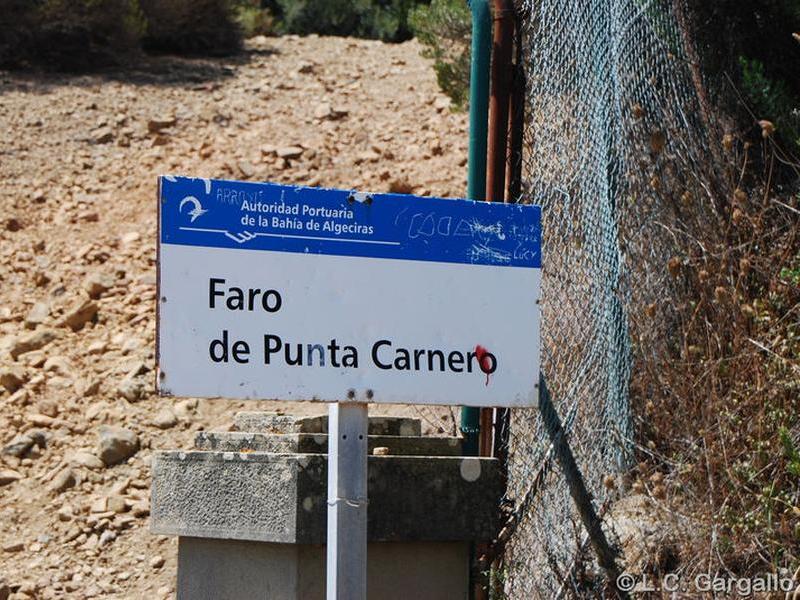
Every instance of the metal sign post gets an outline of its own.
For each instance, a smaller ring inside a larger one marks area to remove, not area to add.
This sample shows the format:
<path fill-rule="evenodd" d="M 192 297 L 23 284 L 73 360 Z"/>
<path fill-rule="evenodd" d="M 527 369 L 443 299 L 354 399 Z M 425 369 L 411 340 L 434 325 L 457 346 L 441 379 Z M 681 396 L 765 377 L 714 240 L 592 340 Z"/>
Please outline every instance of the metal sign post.
<path fill-rule="evenodd" d="M 338 402 L 329 405 L 328 446 L 327 572 L 327 600 L 366 600 L 367 518 L 367 452 L 368 408 L 366 403 Z"/>

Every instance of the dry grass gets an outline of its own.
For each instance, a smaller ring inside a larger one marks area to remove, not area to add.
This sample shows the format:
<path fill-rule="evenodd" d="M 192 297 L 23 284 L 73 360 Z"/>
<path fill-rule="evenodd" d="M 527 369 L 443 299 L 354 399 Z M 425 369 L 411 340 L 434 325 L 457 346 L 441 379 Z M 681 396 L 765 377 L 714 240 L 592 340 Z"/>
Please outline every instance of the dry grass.
<path fill-rule="evenodd" d="M 708 169 L 705 173 L 661 183 L 672 193 L 658 193 L 662 201 L 673 203 L 677 217 L 668 232 L 673 241 L 672 257 L 661 267 L 668 285 L 659 299 L 642 307 L 638 330 L 645 322 L 667 316 L 660 352 L 639 351 L 632 388 L 640 464 L 632 471 L 633 491 L 650 495 L 655 503 L 674 515 L 679 571 L 689 578 L 698 573 L 749 576 L 788 569 L 790 576 L 800 564 L 800 200 L 796 167 L 789 164 L 765 128 L 764 138 L 752 143 L 729 135 L 722 138 L 720 154 L 728 164 Z M 716 180 L 715 193 L 691 188 L 685 181 Z"/>

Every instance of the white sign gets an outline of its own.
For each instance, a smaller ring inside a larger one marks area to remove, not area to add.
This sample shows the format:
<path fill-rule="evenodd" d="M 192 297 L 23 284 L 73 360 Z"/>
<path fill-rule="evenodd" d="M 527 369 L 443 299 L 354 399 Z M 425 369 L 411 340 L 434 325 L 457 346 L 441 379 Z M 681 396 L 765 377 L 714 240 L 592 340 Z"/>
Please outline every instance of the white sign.
<path fill-rule="evenodd" d="M 159 390 L 164 395 L 265 399 L 334 401 L 352 399 L 364 402 L 497 406 L 528 406 L 536 404 L 539 367 L 540 207 L 293 187 L 253 183 L 165 177 L 160 182 L 159 304 L 158 339 Z"/>

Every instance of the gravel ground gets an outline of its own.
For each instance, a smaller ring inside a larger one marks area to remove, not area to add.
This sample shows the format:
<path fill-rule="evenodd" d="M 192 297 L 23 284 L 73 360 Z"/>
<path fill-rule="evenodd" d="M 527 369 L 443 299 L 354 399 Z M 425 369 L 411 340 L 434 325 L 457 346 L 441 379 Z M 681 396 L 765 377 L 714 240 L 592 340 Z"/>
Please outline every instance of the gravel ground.
<path fill-rule="evenodd" d="M 466 115 L 450 112 L 448 100 L 438 92 L 431 67 L 415 42 L 393 45 L 352 39 L 289 36 L 275 39 L 254 38 L 241 56 L 225 60 L 148 59 L 134 69 L 80 76 L 0 72 L 0 482 L 0 599 L 10 590 L 12 598 L 166 598 L 174 596 L 176 541 L 148 533 L 150 456 L 157 449 L 188 448 L 198 430 L 227 427 L 235 410 L 260 408 L 307 414 L 326 410 L 321 405 L 161 399 L 154 394 L 156 175 L 167 173 L 450 196 L 462 195 L 466 183 Z M 429 433 L 452 427 L 452 413 L 444 409 L 423 411 Z M 420 415 L 411 407 L 381 407 L 374 412 Z"/>

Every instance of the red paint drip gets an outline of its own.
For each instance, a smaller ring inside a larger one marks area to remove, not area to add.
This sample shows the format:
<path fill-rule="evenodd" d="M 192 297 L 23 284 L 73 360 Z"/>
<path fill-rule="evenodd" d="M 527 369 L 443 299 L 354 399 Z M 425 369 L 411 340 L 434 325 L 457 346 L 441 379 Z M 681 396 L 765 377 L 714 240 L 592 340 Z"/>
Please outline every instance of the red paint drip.
<path fill-rule="evenodd" d="M 476 345 L 474 352 L 475 355 L 478 360 L 479 367 L 486 375 L 486 380 L 485 385 L 488 386 L 492 366 L 492 362 L 487 349 L 480 345 Z"/>

